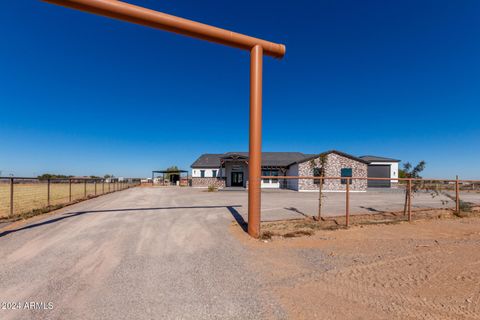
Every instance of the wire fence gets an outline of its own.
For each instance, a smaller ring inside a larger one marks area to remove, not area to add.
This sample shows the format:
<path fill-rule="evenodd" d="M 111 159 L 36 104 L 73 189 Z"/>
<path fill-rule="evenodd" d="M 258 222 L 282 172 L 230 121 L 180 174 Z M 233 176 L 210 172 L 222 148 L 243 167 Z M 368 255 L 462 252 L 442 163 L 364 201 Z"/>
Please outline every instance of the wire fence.
<path fill-rule="evenodd" d="M 79 178 L 55 179 L 43 179 L 23 177 L 0 177 L 0 219 L 11 218 L 32 214 L 36 211 L 48 211 L 66 205 L 109 193 L 126 189 L 140 184 L 140 179 L 101 179 Z"/>
<path fill-rule="evenodd" d="M 274 207 L 269 210 L 268 214 L 277 217 L 294 217 L 293 213 L 331 223 L 332 226 L 348 226 L 352 224 L 360 224 L 376 222 L 403 221 L 410 221 L 421 218 L 444 215 L 476 213 L 480 212 L 480 180 L 396 178 L 339 177 L 297 176 L 277 176 L 276 178 L 285 189 L 293 185 L 301 192 L 301 186 L 308 188 L 309 194 L 301 196 L 286 195 L 280 199 L 276 198 Z M 373 188 L 367 187 L 370 181 L 390 181 L 391 188 Z M 267 203 L 274 194 L 265 193 L 264 197 Z M 263 175 L 262 179 L 272 178 Z M 274 214 L 270 211 L 279 211 Z"/>

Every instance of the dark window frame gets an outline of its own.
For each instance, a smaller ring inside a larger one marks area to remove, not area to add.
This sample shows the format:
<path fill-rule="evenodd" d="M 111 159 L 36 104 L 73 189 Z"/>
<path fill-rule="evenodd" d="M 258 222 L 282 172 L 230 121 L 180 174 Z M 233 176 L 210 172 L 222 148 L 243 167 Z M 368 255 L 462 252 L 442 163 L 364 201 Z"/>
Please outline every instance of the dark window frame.
<path fill-rule="evenodd" d="M 277 169 L 262 169 L 262 176 L 269 176 L 274 177 L 279 175 L 279 170 Z M 278 183 L 279 180 L 278 179 L 274 179 L 270 178 L 271 179 L 263 179 L 263 182 L 266 183 Z"/>
<path fill-rule="evenodd" d="M 200 176 L 201 178 L 205 178 L 205 170 L 200 170 Z"/>
<path fill-rule="evenodd" d="M 213 178 L 217 178 L 217 171 L 219 170 L 212 170 L 212 176 Z"/>
<path fill-rule="evenodd" d="M 341 168 L 340 172 L 340 176 L 343 177 L 352 177 L 353 175 L 353 169 L 350 167 L 346 168 Z M 341 183 L 342 185 L 346 185 L 347 183 L 347 179 L 341 179 Z M 352 179 L 349 179 L 349 184 L 351 185 L 353 181 Z"/>
<path fill-rule="evenodd" d="M 316 177 L 322 177 L 322 168 L 318 167 L 314 167 L 313 170 L 313 176 Z M 320 183 L 320 179 L 313 179 L 313 184 L 315 185 L 319 185 Z M 322 183 L 322 185 L 325 184 L 325 179 L 321 179 Z"/>

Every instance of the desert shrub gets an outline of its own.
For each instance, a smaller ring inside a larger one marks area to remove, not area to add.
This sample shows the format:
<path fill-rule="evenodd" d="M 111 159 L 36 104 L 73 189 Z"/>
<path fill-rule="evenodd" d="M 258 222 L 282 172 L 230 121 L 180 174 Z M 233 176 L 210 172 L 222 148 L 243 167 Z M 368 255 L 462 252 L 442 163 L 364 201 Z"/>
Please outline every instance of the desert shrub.
<path fill-rule="evenodd" d="M 208 192 L 213 192 L 217 191 L 217 187 L 213 185 L 209 185 L 211 186 L 208 186 Z"/>

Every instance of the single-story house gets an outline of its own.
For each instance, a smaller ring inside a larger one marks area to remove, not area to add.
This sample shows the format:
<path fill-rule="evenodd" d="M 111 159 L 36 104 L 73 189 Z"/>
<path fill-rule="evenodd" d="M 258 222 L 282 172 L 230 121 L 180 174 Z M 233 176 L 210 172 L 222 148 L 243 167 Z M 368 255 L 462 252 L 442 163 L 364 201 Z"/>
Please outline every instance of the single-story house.
<path fill-rule="evenodd" d="M 368 177 L 385 178 L 398 178 L 399 170 L 399 164 L 400 160 L 389 158 L 368 155 L 366 156 L 361 156 L 360 158 L 369 162 L 368 167 Z M 390 187 L 398 182 L 398 180 L 368 180 L 368 187 Z"/>
<path fill-rule="evenodd" d="M 332 150 L 318 154 L 306 154 L 298 152 L 262 152 L 262 176 L 269 176 L 269 179 L 262 179 L 261 188 L 281 188 L 299 191 L 313 191 L 318 190 L 320 180 L 304 179 L 277 179 L 276 176 L 320 176 L 323 167 L 325 177 L 368 177 L 372 174 L 377 177 L 398 178 L 398 160 L 370 156 L 358 157 L 336 150 Z M 203 154 L 191 165 L 192 171 L 192 187 L 203 187 L 214 186 L 219 188 L 230 187 L 248 187 L 248 152 L 229 152 L 222 154 Z M 386 183 L 369 183 L 365 180 L 350 180 L 350 191 L 365 191 L 368 187 L 387 187 Z M 340 191 L 345 190 L 346 180 L 333 180 L 326 179 L 323 184 L 323 191 Z M 392 186 L 389 182 L 388 187 Z"/>

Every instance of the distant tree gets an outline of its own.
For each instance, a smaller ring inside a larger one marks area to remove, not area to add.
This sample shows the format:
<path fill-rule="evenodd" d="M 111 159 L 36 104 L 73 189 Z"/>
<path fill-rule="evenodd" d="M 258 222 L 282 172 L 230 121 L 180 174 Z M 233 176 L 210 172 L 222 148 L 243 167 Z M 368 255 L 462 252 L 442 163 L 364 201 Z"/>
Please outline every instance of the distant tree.
<path fill-rule="evenodd" d="M 115 177 L 111 174 L 105 174 L 104 177 L 104 179 L 107 179 Z"/>
<path fill-rule="evenodd" d="M 415 166 L 414 166 L 408 162 L 407 162 L 403 164 L 403 168 L 404 169 L 400 170 L 405 177 L 406 178 L 421 178 L 420 173 L 425 169 L 426 163 L 426 162 L 422 160 Z"/>
<path fill-rule="evenodd" d="M 171 166 L 166 169 L 167 173 L 165 175 L 165 179 L 170 181 L 171 172 L 178 172 L 179 170 L 179 169 L 176 165 L 172 165 L 174 166 Z"/>
<path fill-rule="evenodd" d="M 73 176 L 62 175 L 46 173 L 43 174 L 36 177 L 40 180 L 57 179 L 66 179 L 71 177 Z"/>
<path fill-rule="evenodd" d="M 101 177 L 93 175 L 91 175 L 90 178 L 95 179 L 100 179 Z"/>

